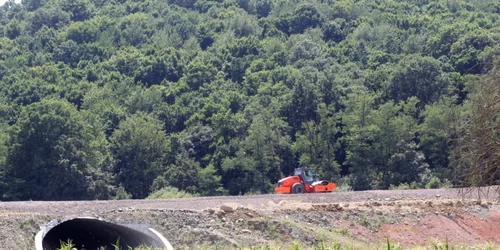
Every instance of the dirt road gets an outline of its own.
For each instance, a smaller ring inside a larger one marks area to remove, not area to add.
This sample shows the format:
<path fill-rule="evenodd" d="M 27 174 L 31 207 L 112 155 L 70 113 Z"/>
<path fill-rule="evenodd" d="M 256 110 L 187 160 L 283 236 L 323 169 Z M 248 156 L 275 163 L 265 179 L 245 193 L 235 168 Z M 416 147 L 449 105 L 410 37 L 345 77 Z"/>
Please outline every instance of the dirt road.
<path fill-rule="evenodd" d="M 355 202 L 371 200 L 400 199 L 433 199 L 437 197 L 452 199 L 462 198 L 458 189 L 447 190 L 437 189 L 435 190 L 395 190 L 327 193 L 292 195 L 261 195 L 239 196 L 207 197 L 164 200 L 130 200 L 108 201 L 60 201 L 54 202 L 40 201 L 18 202 L 0 202 L 0 211 L 26 212 L 65 215 L 76 215 L 83 216 L 104 211 L 122 208 L 144 208 L 188 210 L 202 210 L 219 206 L 228 203 L 237 203 L 244 207 L 258 208 L 265 207 L 271 204 L 277 204 L 283 201 L 299 201 L 305 203 L 324 203 Z"/>
<path fill-rule="evenodd" d="M 191 249 L 203 246 L 233 246 L 268 245 L 285 246 L 295 241 L 305 245 L 313 245 L 325 240 L 357 246 L 363 248 L 368 245 L 378 244 L 387 237 L 404 245 L 426 245 L 431 238 L 443 241 L 446 237 L 453 244 L 479 244 L 487 242 L 500 243 L 500 207 L 491 194 L 488 200 L 484 196 L 487 192 L 483 190 L 483 200 L 477 201 L 477 193 L 470 194 L 463 200 L 459 189 L 449 190 L 405 190 L 350 192 L 339 192 L 322 194 L 234 196 L 230 197 L 207 197 L 165 200 L 80 201 L 40 202 L 36 201 L 20 202 L 0 202 L 0 245 L 9 249 L 31 249 L 34 235 L 40 226 L 52 219 L 64 220 L 74 217 L 97 217 L 113 222 L 147 223 L 162 232 L 172 243 L 176 249 L 187 248 Z"/>

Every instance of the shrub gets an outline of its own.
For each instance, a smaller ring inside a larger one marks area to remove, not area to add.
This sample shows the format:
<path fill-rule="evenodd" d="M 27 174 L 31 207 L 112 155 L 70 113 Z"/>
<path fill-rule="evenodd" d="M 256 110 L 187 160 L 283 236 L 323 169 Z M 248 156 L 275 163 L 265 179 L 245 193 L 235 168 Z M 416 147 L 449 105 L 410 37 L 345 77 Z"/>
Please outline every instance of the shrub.
<path fill-rule="evenodd" d="M 174 187 L 167 186 L 151 193 L 146 199 L 163 199 L 184 198 L 195 197 L 199 195 L 189 193 L 182 190 L 180 190 Z"/>
<path fill-rule="evenodd" d="M 350 186 L 351 180 L 348 176 L 347 176 L 340 178 L 336 184 L 337 184 L 337 188 L 336 191 L 338 192 L 353 191 L 353 189 L 351 185 Z"/>
<path fill-rule="evenodd" d="M 396 186 L 391 184 L 389 188 L 391 190 L 406 190 L 417 189 L 422 188 L 418 183 L 414 181 L 409 184 L 407 183 L 401 183 L 400 185 Z"/>
<path fill-rule="evenodd" d="M 117 200 L 130 199 L 132 198 L 132 195 L 127 192 L 126 191 L 123 187 L 123 186 L 120 185 L 116 190 L 116 194 L 114 198 L 115 199 Z"/>

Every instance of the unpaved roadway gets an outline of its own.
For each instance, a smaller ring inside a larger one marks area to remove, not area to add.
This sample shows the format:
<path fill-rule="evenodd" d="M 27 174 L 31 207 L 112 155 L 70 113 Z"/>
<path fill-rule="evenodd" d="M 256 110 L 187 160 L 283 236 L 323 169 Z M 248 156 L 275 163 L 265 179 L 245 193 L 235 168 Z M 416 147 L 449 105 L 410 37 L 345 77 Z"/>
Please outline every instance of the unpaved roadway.
<path fill-rule="evenodd" d="M 326 203 L 355 202 L 373 200 L 398 199 L 433 199 L 437 197 L 452 199 L 458 199 L 462 197 L 460 189 L 435 189 L 433 190 L 390 190 L 360 191 L 308 194 L 280 195 L 274 194 L 265 195 L 231 196 L 205 197 L 164 200 L 124 200 L 102 201 L 46 201 L 0 202 L 0 211 L 25 212 L 65 215 L 74 215 L 83 216 L 106 211 L 128 208 L 165 209 L 188 210 L 203 210 L 209 208 L 213 208 L 228 203 L 236 203 L 246 207 L 257 208 L 266 207 L 273 204 L 278 204 L 283 201 L 299 201 L 305 203 Z M 475 192 L 466 197 L 477 197 Z"/>

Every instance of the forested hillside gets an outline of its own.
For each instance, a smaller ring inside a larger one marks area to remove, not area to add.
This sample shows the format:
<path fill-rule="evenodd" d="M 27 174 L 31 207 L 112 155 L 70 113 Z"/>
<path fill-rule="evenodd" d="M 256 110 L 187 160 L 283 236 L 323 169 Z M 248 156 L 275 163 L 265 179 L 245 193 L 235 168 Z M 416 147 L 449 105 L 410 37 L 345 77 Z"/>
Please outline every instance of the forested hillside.
<path fill-rule="evenodd" d="M 491 67 L 500 51 L 500 3 L 495 0 L 219 0 L 22 0 L 22 4 L 7 2 L 0 10 L 0 196 L 3 200 L 43 200 L 143 198 L 160 189 L 174 187 L 192 194 L 207 195 L 269 193 L 278 179 L 288 175 L 298 166 L 313 167 L 320 176 L 356 190 L 404 187 L 420 188 L 456 184 L 453 174 L 454 165 L 459 157 L 455 142 L 460 136 L 459 120 L 471 112 L 470 97 Z"/>

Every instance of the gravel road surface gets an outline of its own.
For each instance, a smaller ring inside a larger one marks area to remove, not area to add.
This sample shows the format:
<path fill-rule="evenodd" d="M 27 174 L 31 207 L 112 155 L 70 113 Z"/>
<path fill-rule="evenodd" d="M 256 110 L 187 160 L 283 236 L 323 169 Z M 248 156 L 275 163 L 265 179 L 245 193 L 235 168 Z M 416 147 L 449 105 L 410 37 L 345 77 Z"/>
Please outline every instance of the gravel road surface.
<path fill-rule="evenodd" d="M 103 201 L 34 201 L 12 202 L 0 202 L 0 211 L 7 212 L 21 212 L 51 214 L 57 214 L 63 216 L 67 216 L 74 215 L 83 216 L 100 212 L 126 208 L 147 209 L 167 209 L 190 210 L 202 210 L 217 207 L 221 205 L 230 203 L 252 208 L 259 208 L 273 204 L 277 204 L 283 201 L 294 201 L 308 203 L 323 203 L 352 202 L 372 200 L 405 199 L 431 199 L 436 197 L 453 199 L 462 197 L 460 189 L 435 189 L 433 190 L 387 190 L 348 192 L 320 193 L 313 194 L 287 195 L 279 195 L 275 194 L 265 195 L 233 196 L 204 197 L 161 200 L 125 200 Z M 477 193 L 471 193 L 467 197 L 477 198 Z M 482 196 L 487 193 L 485 189 Z"/>

